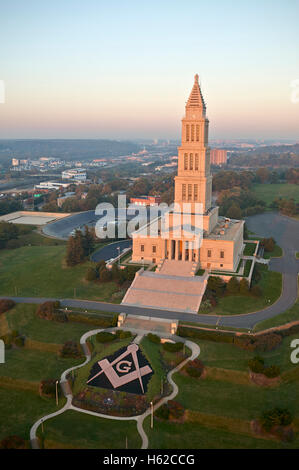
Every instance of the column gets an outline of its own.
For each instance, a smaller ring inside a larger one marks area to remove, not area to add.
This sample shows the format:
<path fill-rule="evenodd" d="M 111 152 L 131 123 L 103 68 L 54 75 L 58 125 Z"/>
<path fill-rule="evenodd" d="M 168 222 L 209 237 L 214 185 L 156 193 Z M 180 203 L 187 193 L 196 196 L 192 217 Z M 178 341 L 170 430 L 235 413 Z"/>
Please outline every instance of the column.
<path fill-rule="evenodd" d="M 175 260 L 179 260 L 179 240 L 175 240 Z"/>

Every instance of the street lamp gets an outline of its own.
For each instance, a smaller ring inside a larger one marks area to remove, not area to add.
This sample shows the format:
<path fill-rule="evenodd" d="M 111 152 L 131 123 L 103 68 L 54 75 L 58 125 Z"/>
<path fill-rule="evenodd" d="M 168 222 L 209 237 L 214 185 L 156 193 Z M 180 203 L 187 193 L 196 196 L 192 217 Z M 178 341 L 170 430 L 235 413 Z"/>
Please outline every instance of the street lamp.
<path fill-rule="evenodd" d="M 118 253 L 118 259 L 119 257 L 118 261 L 119 267 L 120 265 L 120 247 L 119 246 L 117 247 Z"/>
<path fill-rule="evenodd" d="M 151 408 L 151 429 L 153 429 L 153 414 L 154 410 L 153 403 L 152 401 L 150 402 Z"/>
<path fill-rule="evenodd" d="M 56 380 L 56 404 L 58 407 L 58 380 Z"/>

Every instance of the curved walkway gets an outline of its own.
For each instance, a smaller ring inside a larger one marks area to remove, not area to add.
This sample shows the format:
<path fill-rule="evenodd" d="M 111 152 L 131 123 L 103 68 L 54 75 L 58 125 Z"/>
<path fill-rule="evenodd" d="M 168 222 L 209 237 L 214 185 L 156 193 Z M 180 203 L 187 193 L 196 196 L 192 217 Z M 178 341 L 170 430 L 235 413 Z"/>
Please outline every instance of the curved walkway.
<path fill-rule="evenodd" d="M 137 423 L 137 429 L 142 441 L 142 449 L 148 449 L 148 438 L 143 428 L 143 423 L 146 417 L 151 414 L 151 409 L 146 410 L 143 414 L 135 416 L 123 417 L 112 416 L 79 408 L 72 405 L 73 396 L 67 380 L 67 375 L 72 371 L 82 367 L 91 361 L 91 355 L 88 347 L 86 341 L 89 337 L 93 336 L 102 331 L 104 331 L 103 329 L 96 329 L 85 333 L 81 338 L 80 341 L 86 359 L 83 363 L 68 369 L 62 373 L 60 380 L 60 385 L 67 400 L 63 408 L 41 418 L 30 428 L 30 438 L 32 449 L 39 449 L 39 445 L 37 435 L 37 430 L 40 425 L 46 421 L 59 415 L 66 411 L 71 410 L 90 415 L 100 418 L 123 421 L 128 421 L 135 420 Z M 178 388 L 172 378 L 172 375 L 181 369 L 187 362 L 196 358 L 200 353 L 200 349 L 198 345 L 186 339 L 185 344 L 191 349 L 192 354 L 171 371 L 167 374 L 167 379 L 174 389 L 171 394 L 163 398 L 155 404 L 154 411 L 157 409 L 169 400 L 173 399 L 178 394 Z M 138 334 L 134 341 L 140 342 L 143 335 L 143 332 L 131 329 Z M 105 329 L 105 331 L 110 331 L 114 330 L 115 328 Z M 163 334 L 156 333 L 161 336 L 166 336 Z M 181 342 L 183 338 L 178 338 Z M 171 336 L 176 339 L 178 337 Z"/>

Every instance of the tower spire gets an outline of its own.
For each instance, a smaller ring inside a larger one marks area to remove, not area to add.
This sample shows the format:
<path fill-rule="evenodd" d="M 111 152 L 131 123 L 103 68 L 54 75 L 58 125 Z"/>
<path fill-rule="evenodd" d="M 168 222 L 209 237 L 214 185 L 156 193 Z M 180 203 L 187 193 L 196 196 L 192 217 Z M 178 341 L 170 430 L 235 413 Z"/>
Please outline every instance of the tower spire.
<path fill-rule="evenodd" d="M 194 77 L 194 84 L 187 102 L 186 107 L 187 108 L 200 108 L 204 110 L 204 115 L 206 110 L 206 106 L 204 101 L 199 83 L 199 76 L 197 73 Z"/>

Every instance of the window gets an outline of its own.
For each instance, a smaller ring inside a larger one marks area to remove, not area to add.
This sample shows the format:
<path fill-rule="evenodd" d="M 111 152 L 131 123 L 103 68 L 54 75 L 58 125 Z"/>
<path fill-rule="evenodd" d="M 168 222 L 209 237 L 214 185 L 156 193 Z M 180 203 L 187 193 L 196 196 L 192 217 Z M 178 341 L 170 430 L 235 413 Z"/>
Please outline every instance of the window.
<path fill-rule="evenodd" d="M 191 128 L 191 142 L 195 141 L 194 140 L 194 127 L 195 127 L 192 123 Z"/>
<path fill-rule="evenodd" d="M 191 152 L 190 157 L 190 162 L 189 169 L 192 170 L 193 170 L 193 155 Z"/>
<path fill-rule="evenodd" d="M 189 141 L 189 137 L 190 127 L 187 123 L 186 128 L 186 141 L 188 142 Z"/>
<path fill-rule="evenodd" d="M 220 258 L 224 258 L 224 251 L 220 251 Z"/>
<path fill-rule="evenodd" d="M 190 184 L 188 184 L 188 201 L 192 200 L 192 185 Z"/>
<path fill-rule="evenodd" d="M 154 263 L 156 263 L 156 258 L 152 258 L 152 263 L 156 264 Z"/>
<path fill-rule="evenodd" d="M 197 201 L 198 199 L 198 186 L 196 183 L 194 186 L 194 201 Z"/>
<path fill-rule="evenodd" d="M 220 264 L 220 267 L 223 267 L 223 264 Z"/>
<path fill-rule="evenodd" d="M 144 252 L 144 245 L 141 245 L 141 252 Z"/>
<path fill-rule="evenodd" d="M 195 170 L 198 170 L 199 168 L 199 158 L 197 152 L 195 155 Z"/>
<path fill-rule="evenodd" d="M 207 255 L 209 258 L 213 255 L 212 254 L 211 250 L 207 250 Z"/>
<path fill-rule="evenodd" d="M 182 187 L 182 200 L 185 201 L 186 199 L 186 184 L 183 184 Z"/>
<path fill-rule="evenodd" d="M 152 248 L 152 252 L 155 253 L 156 253 L 156 245 L 153 245 Z"/>
<path fill-rule="evenodd" d="M 188 170 L 188 155 L 186 152 L 184 155 L 184 170 Z"/>
<path fill-rule="evenodd" d="M 198 143 L 199 139 L 199 125 L 196 125 L 196 140 Z"/>

